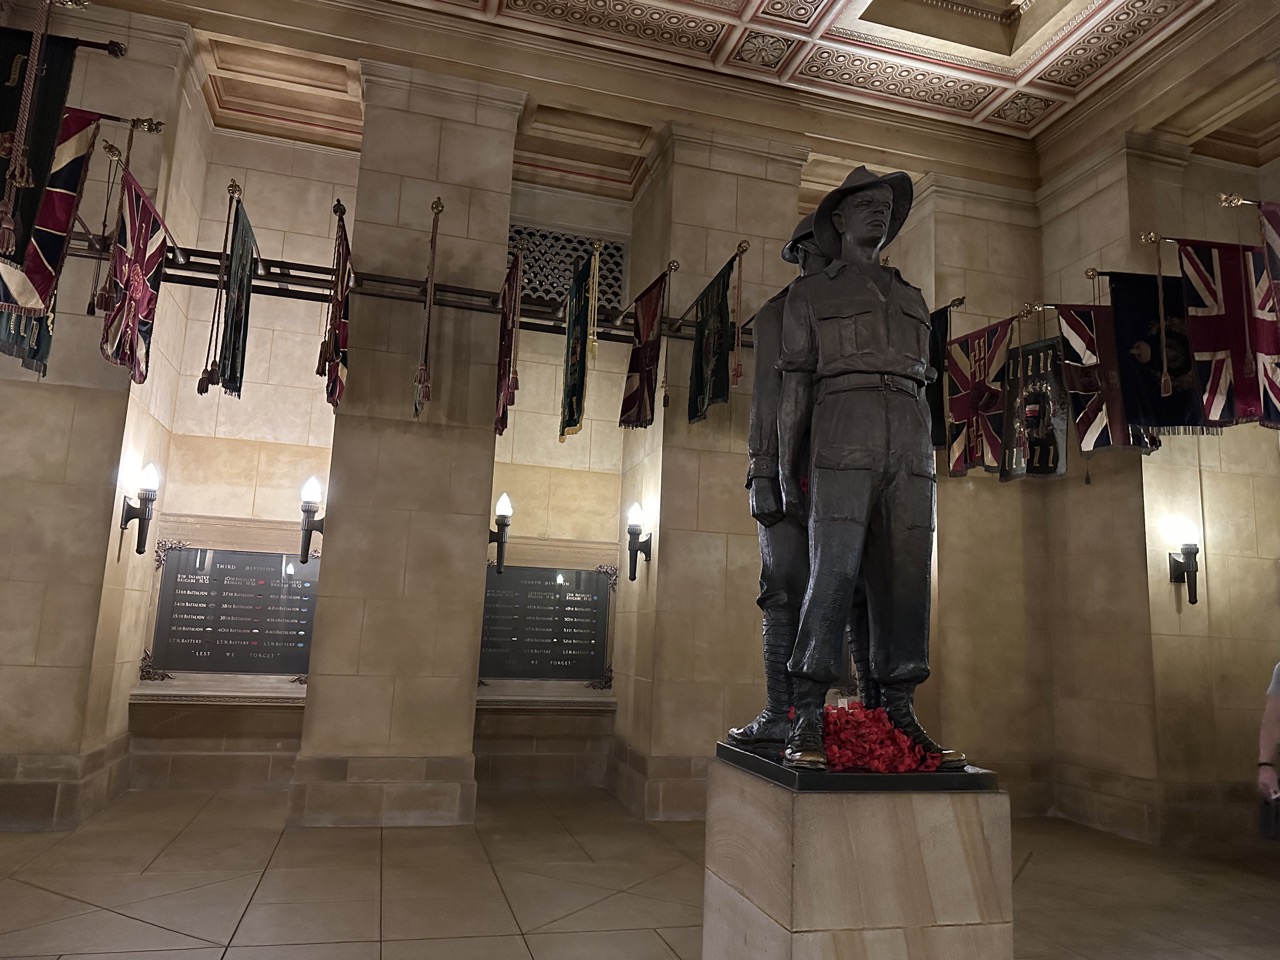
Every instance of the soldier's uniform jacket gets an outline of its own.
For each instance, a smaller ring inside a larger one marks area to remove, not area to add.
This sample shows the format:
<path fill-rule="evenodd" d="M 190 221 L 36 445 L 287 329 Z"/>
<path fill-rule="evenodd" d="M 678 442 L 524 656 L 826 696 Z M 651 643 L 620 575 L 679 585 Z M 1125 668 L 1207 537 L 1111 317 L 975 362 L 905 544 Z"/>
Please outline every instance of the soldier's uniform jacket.
<path fill-rule="evenodd" d="M 929 366 L 930 315 L 920 290 L 906 282 L 895 268 L 882 267 L 892 275 L 888 296 L 882 295 L 869 276 L 846 263 L 835 260 L 820 274 L 798 280 L 791 285 L 786 299 L 782 353 L 778 370 L 812 373 L 818 381 L 853 373 L 891 374 L 903 377 L 922 385 L 935 379 L 938 373 Z"/>
<path fill-rule="evenodd" d="M 753 349 L 755 360 L 755 376 L 751 404 L 748 443 L 749 463 L 747 486 L 756 477 L 775 479 L 778 477 L 778 442 L 777 419 L 781 395 L 781 374 L 776 365 L 782 351 L 782 336 L 784 305 L 790 285 L 771 297 L 758 311 L 752 321 Z"/>

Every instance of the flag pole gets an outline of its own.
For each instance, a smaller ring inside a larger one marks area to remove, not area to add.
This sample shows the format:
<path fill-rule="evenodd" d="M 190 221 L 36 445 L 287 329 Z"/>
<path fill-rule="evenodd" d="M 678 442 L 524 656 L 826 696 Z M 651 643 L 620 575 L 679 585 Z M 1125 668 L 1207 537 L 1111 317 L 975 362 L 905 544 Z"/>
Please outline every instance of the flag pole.
<path fill-rule="evenodd" d="M 671 326 L 671 333 L 680 333 L 680 325 L 685 323 L 690 311 L 696 306 L 698 306 L 698 302 L 711 284 L 708 283 L 689 306 L 686 307 L 684 313 L 677 317 L 675 322 Z M 748 241 L 740 241 L 737 245 L 737 249 L 729 259 L 725 261 L 721 269 L 722 270 L 736 260 L 741 260 L 744 254 L 751 245 Z"/>

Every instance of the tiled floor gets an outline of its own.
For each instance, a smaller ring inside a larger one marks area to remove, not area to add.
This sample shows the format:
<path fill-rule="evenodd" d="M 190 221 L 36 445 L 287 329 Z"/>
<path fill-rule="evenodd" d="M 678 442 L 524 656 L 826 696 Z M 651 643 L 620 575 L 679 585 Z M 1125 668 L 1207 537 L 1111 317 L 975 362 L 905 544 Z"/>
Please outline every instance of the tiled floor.
<path fill-rule="evenodd" d="M 0 834 L 0 957 L 112 960 L 697 960 L 700 954 L 702 825 L 646 824 L 631 817 L 603 792 L 570 795 L 490 794 L 481 798 L 475 827 L 411 829 L 284 829 L 284 797 L 276 794 L 149 792 L 126 795 L 92 822 L 71 834 Z M 1280 960 L 1280 857 L 1194 858 L 1165 853 L 1055 821 L 1017 821 L 1015 827 L 1016 956 L 1030 960 Z"/>

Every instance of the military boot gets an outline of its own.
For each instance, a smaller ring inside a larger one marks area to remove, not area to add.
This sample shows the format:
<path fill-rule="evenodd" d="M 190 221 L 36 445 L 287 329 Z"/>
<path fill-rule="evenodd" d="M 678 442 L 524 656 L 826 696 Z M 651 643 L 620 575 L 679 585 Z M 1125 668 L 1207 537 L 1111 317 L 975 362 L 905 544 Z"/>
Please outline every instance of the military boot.
<path fill-rule="evenodd" d="M 802 677 L 793 677 L 795 716 L 791 724 L 784 751 L 784 763 L 790 767 L 809 770 L 827 770 L 824 743 L 824 715 L 827 686 Z"/>
<path fill-rule="evenodd" d="M 941 754 L 942 758 L 941 769 L 963 768 L 966 762 L 966 756 L 958 751 L 944 748 L 931 738 L 919 722 L 914 710 L 914 698 L 915 684 L 892 684 L 881 687 L 884 708 L 894 726 L 922 748 L 925 752 Z"/>
<path fill-rule="evenodd" d="M 790 727 L 789 713 L 792 702 L 792 682 L 787 666 L 795 641 L 799 619 L 793 614 L 766 611 L 763 620 L 764 668 L 766 684 L 766 706 L 756 718 L 744 726 L 731 729 L 726 738 L 728 743 L 741 747 L 749 747 L 761 744 L 777 744 L 785 741 Z"/>
<path fill-rule="evenodd" d="M 868 710 L 876 709 L 884 705 L 881 686 L 872 679 L 868 653 L 865 649 L 858 649 L 856 642 L 852 642 L 852 656 L 856 675 L 858 698 L 859 702 Z"/>

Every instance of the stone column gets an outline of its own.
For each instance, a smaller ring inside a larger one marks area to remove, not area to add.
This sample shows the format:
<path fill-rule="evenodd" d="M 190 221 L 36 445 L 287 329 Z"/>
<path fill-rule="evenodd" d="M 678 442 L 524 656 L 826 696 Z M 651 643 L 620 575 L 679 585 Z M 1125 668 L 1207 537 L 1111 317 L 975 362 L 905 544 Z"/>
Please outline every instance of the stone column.
<path fill-rule="evenodd" d="M 302 746 L 291 794 L 290 822 L 311 825 L 400 825 L 466 823 L 473 818 L 475 786 L 472 746 L 494 449 L 497 317 L 436 308 L 432 330 L 433 396 L 420 420 L 413 420 L 413 379 L 418 366 L 423 312 L 419 305 L 355 295 L 351 310 L 349 384 L 335 424 L 321 581 Z M 523 92 L 364 61 L 365 129 L 353 233 L 354 264 L 362 272 L 408 277 L 426 275 L 433 199 L 442 197 L 437 282 L 497 291 L 505 269 L 515 128 L 525 97 Z"/>
<path fill-rule="evenodd" d="M 59 283 L 56 331 L 46 379 L 37 379 L 14 359 L 0 356 L 0 407 L 6 411 L 0 481 L 19 509 L 0 516 L 0 829 L 68 829 L 91 816 L 128 786 L 128 699 L 138 679 L 138 661 L 148 637 L 154 565 L 149 548 L 141 557 L 134 550 L 138 528 L 118 529 L 122 498 L 136 494 L 138 471 L 152 461 L 162 474 L 156 513 L 164 510 L 164 484 L 180 355 L 185 331 L 185 287 L 164 285 L 158 307 L 147 383 L 131 385 L 127 369 L 103 362 L 98 350 L 103 318 L 82 313 L 93 292 L 93 262 L 69 258 Z M 130 45 L 130 57 L 120 61 L 90 50 L 80 50 L 68 97 L 69 105 L 122 116 L 152 116 L 167 123 L 164 135 L 137 135 L 131 169 L 182 242 L 194 242 L 198 218 L 189 216 L 185 193 L 193 182 L 203 186 L 198 144 L 207 122 L 190 104 L 203 108 L 191 70 L 191 30 L 183 24 L 97 7 L 84 11 L 55 10 L 54 32 L 96 41 L 119 40 Z M 81 215 L 92 224 L 104 207 L 108 163 L 101 141 L 124 143 L 120 124 L 103 123 L 81 206 Z"/>
<path fill-rule="evenodd" d="M 1051 804 L 1048 761 L 1052 753 L 1051 694 L 1051 648 L 1044 638 L 1053 625 L 1046 622 L 1045 502 L 1049 486 L 1032 482 L 999 485 L 996 475 L 973 469 L 963 478 L 948 477 L 948 452 L 938 455 L 938 528 L 935 556 L 929 681 L 919 688 L 917 707 L 923 723 L 940 742 L 966 752 L 972 761 L 997 770 L 1019 815 L 1044 815 Z M 937 308 L 963 296 L 965 302 L 951 312 L 950 336 L 963 334 L 1017 314 L 1025 303 L 1042 298 L 1039 215 L 1030 191 L 929 173 L 915 181 L 915 200 L 904 230 L 885 253 L 890 263 Z M 1037 317 L 1019 327 L 1013 343 L 1031 343 L 1054 331 L 1049 317 L 1042 328 Z"/>
<path fill-rule="evenodd" d="M 745 490 L 747 429 L 753 360 L 749 350 L 742 355 L 748 376 L 733 390 L 730 403 L 713 407 L 707 419 L 691 426 L 687 417 L 691 343 L 676 339 L 667 343 L 670 406 L 651 430 L 624 439 L 624 511 L 634 498 L 646 504 L 654 530 L 655 552 L 651 564 L 642 564 L 637 583 L 622 586 L 616 656 L 618 724 L 608 783 L 624 802 L 650 819 L 689 819 L 703 816 L 707 759 L 728 728 L 751 719 L 764 703 L 758 591 L 759 563 L 756 529 Z M 655 150 L 650 180 L 635 203 L 632 289 L 640 289 L 672 256 L 682 264 L 672 281 L 671 311 L 678 317 L 746 238 L 751 246 L 741 263 L 744 318 L 795 277 L 795 268 L 781 260 L 780 251 L 798 221 L 800 173 L 808 151 L 790 144 L 730 137 L 684 127 L 668 127 Z"/>

